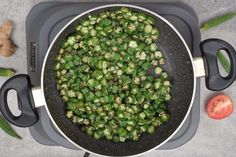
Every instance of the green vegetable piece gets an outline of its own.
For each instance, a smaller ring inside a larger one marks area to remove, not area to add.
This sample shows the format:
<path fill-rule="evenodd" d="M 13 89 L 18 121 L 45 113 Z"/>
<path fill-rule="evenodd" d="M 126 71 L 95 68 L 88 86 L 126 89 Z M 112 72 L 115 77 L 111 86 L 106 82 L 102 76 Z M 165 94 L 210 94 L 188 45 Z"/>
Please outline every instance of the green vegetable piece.
<path fill-rule="evenodd" d="M 152 65 L 148 62 L 146 62 L 142 64 L 142 68 L 145 70 L 148 70 L 151 66 Z"/>
<path fill-rule="evenodd" d="M 145 24 L 144 31 L 146 33 L 151 33 L 153 28 L 152 25 L 148 24 L 146 26 Z"/>
<path fill-rule="evenodd" d="M 157 50 L 157 45 L 154 43 L 153 42 L 150 46 L 150 50 L 154 52 L 155 51 Z"/>
<path fill-rule="evenodd" d="M 103 72 L 99 70 L 95 70 L 92 75 L 93 75 L 94 78 L 98 80 L 100 80 L 103 76 Z"/>
<path fill-rule="evenodd" d="M 138 17 L 134 15 L 133 14 L 130 18 L 130 20 L 135 21 L 139 20 L 138 19 Z"/>
<path fill-rule="evenodd" d="M 9 135 L 13 137 L 18 139 L 22 139 L 22 137 L 15 132 L 13 128 L 9 125 L 9 122 L 8 124 L 2 116 L 0 116 L 0 128 L 4 131 Z"/>
<path fill-rule="evenodd" d="M 75 110 L 77 107 L 78 106 L 74 103 L 71 102 L 67 103 L 67 104 L 66 108 L 71 111 Z"/>
<path fill-rule="evenodd" d="M 97 52 L 101 51 L 101 46 L 100 45 L 96 45 L 94 48 L 95 51 Z"/>
<path fill-rule="evenodd" d="M 152 24 L 156 21 L 155 20 L 153 17 L 149 16 L 147 18 L 147 22 L 151 24 Z"/>
<path fill-rule="evenodd" d="M 146 54 L 144 51 L 142 51 L 139 57 L 140 60 L 145 60 L 147 55 Z"/>
<path fill-rule="evenodd" d="M 110 20 L 106 18 L 102 19 L 100 22 L 101 26 L 109 26 L 111 24 L 111 20 Z"/>
<path fill-rule="evenodd" d="M 167 112 L 162 112 L 164 113 L 161 113 L 161 118 L 163 122 L 167 122 L 170 118 L 169 114 L 165 113 Z"/>
<path fill-rule="evenodd" d="M 73 112 L 71 111 L 67 111 L 66 114 L 67 119 L 68 118 L 72 118 L 73 116 Z"/>
<path fill-rule="evenodd" d="M 131 126 L 135 126 L 136 124 L 135 120 L 129 120 L 128 119 L 127 124 Z"/>
<path fill-rule="evenodd" d="M 148 125 L 144 125 L 140 126 L 141 133 L 142 132 L 146 132 L 148 128 Z"/>
<path fill-rule="evenodd" d="M 161 76 L 163 79 L 167 79 L 168 78 L 168 74 L 165 72 L 163 72 L 162 71 Z"/>
<path fill-rule="evenodd" d="M 144 112 L 142 112 L 139 114 L 139 118 L 144 119 L 145 119 L 146 116 Z"/>
<path fill-rule="evenodd" d="M 133 129 L 131 125 L 130 127 L 129 124 L 126 128 L 127 131 L 131 131 Z"/>
<path fill-rule="evenodd" d="M 92 29 L 90 32 L 91 37 L 92 36 L 96 36 L 97 33 L 95 29 Z"/>
<path fill-rule="evenodd" d="M 129 47 L 133 48 L 137 48 L 138 46 L 137 42 L 133 40 L 129 41 Z"/>
<path fill-rule="evenodd" d="M 231 67 L 231 66 L 229 61 L 228 61 L 224 55 L 220 50 L 217 54 L 217 57 L 225 70 L 229 75 Z"/>
<path fill-rule="evenodd" d="M 68 96 L 71 97 L 76 97 L 76 95 L 75 91 L 71 90 L 68 91 Z"/>
<path fill-rule="evenodd" d="M 94 132 L 94 138 L 98 140 L 99 139 L 101 138 L 101 133 L 99 131 L 95 131 L 97 132 Z"/>
<path fill-rule="evenodd" d="M 127 133 L 127 132 L 124 128 L 120 128 L 118 131 L 118 133 L 120 137 L 124 137 Z"/>
<path fill-rule="evenodd" d="M 76 51 L 77 50 L 79 49 L 79 44 L 77 43 L 75 43 L 73 47 Z"/>
<path fill-rule="evenodd" d="M 88 26 L 90 23 L 90 21 L 87 21 L 87 20 L 80 23 L 84 26 Z"/>
<path fill-rule="evenodd" d="M 151 126 L 147 129 L 148 133 L 153 134 L 155 131 L 155 127 L 153 126 Z"/>
<path fill-rule="evenodd" d="M 128 28 L 129 32 L 132 32 L 136 30 L 136 25 L 132 23 L 128 25 Z"/>
<path fill-rule="evenodd" d="M 155 89 L 159 89 L 161 85 L 161 84 L 160 80 L 156 80 L 158 81 L 154 83 L 154 87 Z"/>
<path fill-rule="evenodd" d="M 209 30 L 209 29 L 217 26 L 231 19 L 236 16 L 236 13 L 234 12 L 232 13 L 227 13 L 218 17 L 216 17 L 210 20 L 205 23 L 202 24 L 201 29 L 202 30 L 207 31 L 205 30 Z"/>
<path fill-rule="evenodd" d="M 80 31 L 81 31 L 82 34 L 88 34 L 89 31 L 87 27 L 82 27 Z"/>
<path fill-rule="evenodd" d="M 163 82 L 163 85 L 166 86 L 170 86 L 170 81 L 167 80 Z"/>
<path fill-rule="evenodd" d="M 104 60 L 99 60 L 96 64 L 95 62 L 95 66 L 99 69 L 106 69 L 108 65 L 108 62 Z"/>
<path fill-rule="evenodd" d="M 156 67 L 155 69 L 155 73 L 159 75 L 162 73 L 162 69 L 160 67 Z"/>
<path fill-rule="evenodd" d="M 166 94 L 165 99 L 167 101 L 169 101 L 171 99 L 171 95 L 170 94 Z"/>
<path fill-rule="evenodd" d="M 85 95 L 87 101 L 92 101 L 94 98 L 94 94 L 91 92 L 89 92 L 89 93 Z"/>
<path fill-rule="evenodd" d="M 14 75 L 15 74 L 14 70 L 10 69 L 2 68 L 0 68 L 0 76 L 10 77 Z"/>
<path fill-rule="evenodd" d="M 86 133 L 91 136 L 92 136 L 94 132 L 94 128 L 92 127 L 86 127 Z"/>
<path fill-rule="evenodd" d="M 76 41 L 76 38 L 74 36 L 70 36 L 67 41 L 68 44 L 70 45 L 74 45 Z"/>

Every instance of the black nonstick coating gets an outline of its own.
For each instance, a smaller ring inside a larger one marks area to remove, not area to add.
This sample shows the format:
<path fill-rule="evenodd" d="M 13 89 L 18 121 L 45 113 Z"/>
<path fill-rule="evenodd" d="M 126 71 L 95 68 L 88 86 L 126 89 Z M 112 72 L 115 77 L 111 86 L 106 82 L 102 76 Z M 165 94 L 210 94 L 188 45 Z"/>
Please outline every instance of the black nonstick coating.
<path fill-rule="evenodd" d="M 157 43 L 163 54 L 166 60 L 165 70 L 167 71 L 170 76 L 173 85 L 171 93 L 172 94 L 172 98 L 168 105 L 168 112 L 170 113 L 171 117 L 170 121 L 158 127 L 154 134 L 145 134 L 141 136 L 140 140 L 136 142 L 130 141 L 123 143 L 116 143 L 104 140 L 96 140 L 82 132 L 78 127 L 65 117 L 65 105 L 62 100 L 56 87 L 54 67 L 54 59 L 57 54 L 61 42 L 69 35 L 74 32 L 74 27 L 82 19 L 80 18 L 75 21 L 64 30 L 56 40 L 52 47 L 47 59 L 44 71 L 43 86 L 48 109 L 54 121 L 63 133 L 76 144 L 85 149 L 95 153 L 110 156 L 128 156 L 142 153 L 151 149 L 157 146 L 167 139 L 180 125 L 186 115 L 190 105 L 193 94 L 194 83 L 194 79 L 193 69 L 189 55 L 185 46 L 181 39 L 173 29 L 161 19 L 156 16 L 156 25 L 160 31 L 160 37 L 157 42 Z M 100 10 L 92 11 L 91 14 L 95 14 L 105 9 Z M 106 9 L 114 9 L 115 7 Z M 83 18 L 87 16 L 86 14 Z"/>

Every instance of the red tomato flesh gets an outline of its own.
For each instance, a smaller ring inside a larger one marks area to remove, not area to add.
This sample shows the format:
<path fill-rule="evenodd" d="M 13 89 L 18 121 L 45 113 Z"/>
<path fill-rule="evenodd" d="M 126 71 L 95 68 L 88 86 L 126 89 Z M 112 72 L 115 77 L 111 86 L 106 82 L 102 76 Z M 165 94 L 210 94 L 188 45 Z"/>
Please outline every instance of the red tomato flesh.
<path fill-rule="evenodd" d="M 233 104 L 232 100 L 226 95 L 222 94 L 220 95 L 214 96 L 208 103 L 206 109 L 207 112 L 209 117 L 215 119 L 219 119 L 217 120 L 223 119 L 229 116 L 233 111 Z"/>

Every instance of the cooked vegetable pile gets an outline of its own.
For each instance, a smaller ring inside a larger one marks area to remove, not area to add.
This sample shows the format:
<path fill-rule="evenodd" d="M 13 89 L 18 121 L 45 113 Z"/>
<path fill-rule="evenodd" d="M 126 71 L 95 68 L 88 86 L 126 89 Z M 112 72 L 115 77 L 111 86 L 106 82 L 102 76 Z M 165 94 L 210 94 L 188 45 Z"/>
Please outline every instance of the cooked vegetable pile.
<path fill-rule="evenodd" d="M 171 89 L 171 84 L 169 80 L 168 75 L 161 67 L 165 62 L 161 52 L 156 44 L 159 34 L 159 30 L 154 25 L 155 20 L 151 17 L 142 13 L 136 12 L 124 7 L 111 11 L 104 11 L 95 16 L 90 16 L 78 24 L 74 34 L 70 35 L 62 44 L 55 61 L 56 78 L 59 91 L 66 105 L 66 116 L 85 131 L 88 135 L 93 136 L 96 140 L 101 138 L 118 142 L 124 142 L 127 140 L 132 140 L 137 141 L 142 133 L 154 133 L 156 127 L 168 121 L 170 116 L 167 112 L 166 102 L 171 99 L 170 91 Z"/>

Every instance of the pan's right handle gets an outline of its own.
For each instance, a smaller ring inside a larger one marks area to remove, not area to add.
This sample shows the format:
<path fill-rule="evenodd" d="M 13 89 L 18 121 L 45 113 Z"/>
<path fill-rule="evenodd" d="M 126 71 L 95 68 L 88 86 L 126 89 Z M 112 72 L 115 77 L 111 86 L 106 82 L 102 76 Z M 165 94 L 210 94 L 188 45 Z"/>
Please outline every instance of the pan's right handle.
<path fill-rule="evenodd" d="M 236 52 L 232 46 L 228 43 L 227 42 L 220 39 L 208 39 L 206 40 L 201 42 L 200 47 L 203 54 L 203 56 L 207 64 L 206 65 L 206 72 L 207 70 L 206 77 L 206 84 L 208 89 L 216 91 L 222 90 L 228 87 L 235 81 L 236 77 Z M 231 63 L 231 67 L 229 75 L 227 77 L 223 77 L 221 76 L 218 68 L 217 59 L 217 54 L 219 50 L 225 50 L 227 54 L 229 57 Z"/>
<path fill-rule="evenodd" d="M 34 106 L 33 95 L 32 97 L 31 87 L 31 83 L 30 79 L 28 75 L 20 74 L 22 75 L 18 75 L 14 76 L 6 81 L 3 85 L 0 90 L 0 109 L 2 114 L 5 118 L 6 120 L 15 125 L 21 127 L 28 127 L 33 125 L 38 121 L 39 117 L 37 111 Z M 7 97 L 8 93 L 11 89 L 15 90 L 17 92 L 18 104 L 20 111 L 21 109 L 21 114 L 18 116 L 13 115 L 9 108 L 9 105 L 7 101 Z"/>

